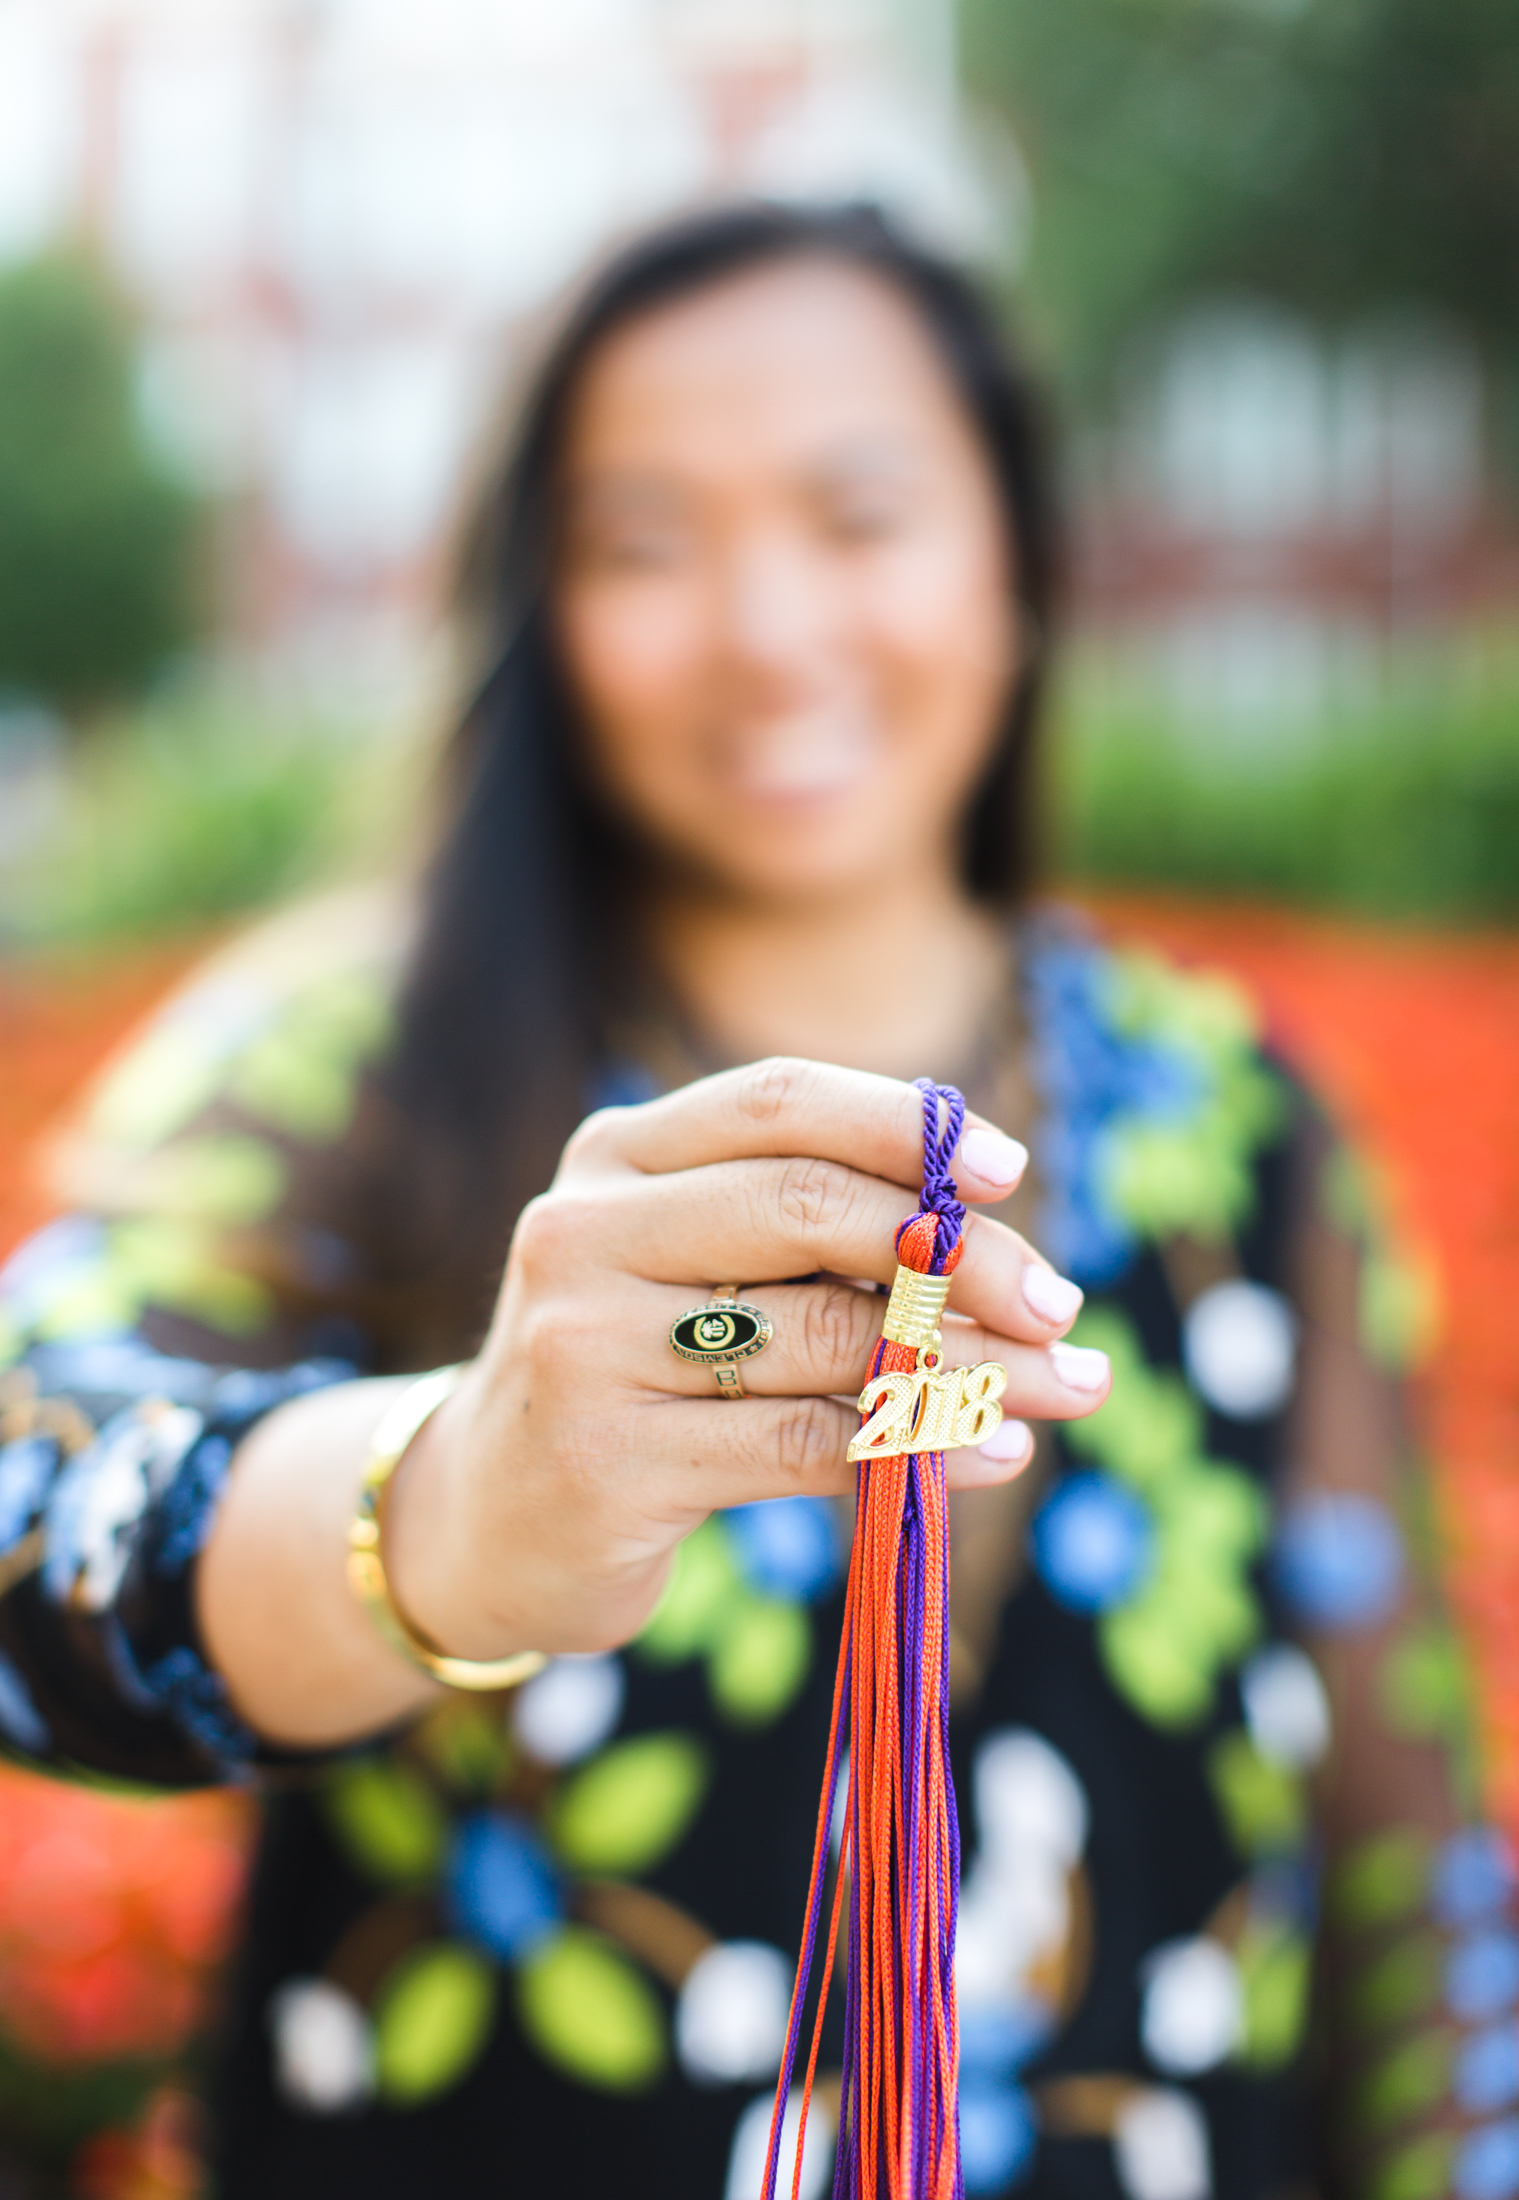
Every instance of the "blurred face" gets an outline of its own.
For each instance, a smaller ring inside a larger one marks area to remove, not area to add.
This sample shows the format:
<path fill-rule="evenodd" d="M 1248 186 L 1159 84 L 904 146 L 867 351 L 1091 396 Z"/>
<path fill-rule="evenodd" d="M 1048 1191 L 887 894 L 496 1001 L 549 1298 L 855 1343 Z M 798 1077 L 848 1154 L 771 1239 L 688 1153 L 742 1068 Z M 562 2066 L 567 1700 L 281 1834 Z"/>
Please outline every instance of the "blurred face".
<path fill-rule="evenodd" d="M 565 527 L 556 597 L 561 648 L 587 727 L 592 772 L 614 807 L 665 863 L 715 889 L 774 902 L 847 894 L 911 865 L 952 865 L 958 821 L 989 754 L 1017 654 L 1010 553 L 987 463 L 925 329 L 887 282 L 819 257 L 776 263 L 649 314 L 607 341 L 584 374 L 567 430 Z"/>

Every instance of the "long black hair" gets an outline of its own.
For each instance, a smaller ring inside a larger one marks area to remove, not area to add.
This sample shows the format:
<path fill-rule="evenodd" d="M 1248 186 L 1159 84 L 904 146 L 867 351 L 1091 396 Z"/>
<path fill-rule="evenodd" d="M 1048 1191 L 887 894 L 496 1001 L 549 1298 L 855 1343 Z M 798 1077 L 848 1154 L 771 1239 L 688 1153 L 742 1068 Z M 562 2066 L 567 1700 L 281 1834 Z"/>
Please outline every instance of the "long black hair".
<path fill-rule="evenodd" d="M 606 1016 L 628 974 L 621 958 L 630 875 L 616 832 L 577 773 L 575 710 L 554 649 L 549 601 L 557 533 L 559 476 L 568 411 L 589 362 L 611 334 L 656 309 L 764 264 L 801 257 L 837 260 L 883 279 L 920 315 L 979 438 L 1002 505 L 1021 607 L 1024 653 L 995 748 L 964 820 L 963 861 L 967 887 L 985 902 L 1010 906 L 1028 887 L 1032 865 L 1032 744 L 1056 574 L 1055 532 L 1038 404 L 990 309 L 967 278 L 867 205 L 811 206 L 753 201 L 701 212 L 647 233 L 610 260 L 584 291 L 535 378 L 506 468 L 490 489 L 473 535 L 472 594 L 487 637 L 489 668 L 463 718 L 448 759 L 450 817 L 428 879 L 420 935 L 402 1000 L 399 1042 L 385 1077 L 391 1120 L 404 1127 L 385 1200 L 392 1251 L 415 1283 L 427 1278 L 465 1326 L 484 1315 L 515 1212 L 547 1182 L 565 1138 L 583 1112 Z"/>

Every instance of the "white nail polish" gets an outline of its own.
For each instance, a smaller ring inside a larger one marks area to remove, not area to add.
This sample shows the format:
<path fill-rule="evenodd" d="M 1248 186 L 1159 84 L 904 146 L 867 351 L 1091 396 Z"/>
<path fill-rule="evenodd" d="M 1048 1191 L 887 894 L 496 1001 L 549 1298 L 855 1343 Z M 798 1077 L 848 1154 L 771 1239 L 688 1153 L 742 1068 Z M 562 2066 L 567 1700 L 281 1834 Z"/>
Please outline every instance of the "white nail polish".
<path fill-rule="evenodd" d="M 1032 1455 L 1033 1433 L 1022 1421 L 1004 1420 L 988 1438 L 976 1447 L 979 1455 L 993 1462 L 1003 1464 Z"/>
<path fill-rule="evenodd" d="M 1055 1374 L 1064 1387 L 1089 1394 L 1102 1388 L 1109 1375 L 1109 1357 L 1099 1350 L 1075 1346 L 1061 1342 L 1048 1347 L 1049 1358 Z"/>
<path fill-rule="evenodd" d="M 1026 1148 L 1020 1143 L 994 1131 L 973 1127 L 962 1137 L 958 1158 L 966 1170 L 986 1184 L 1010 1188 L 1018 1182 L 1027 1166 L 1028 1156 Z"/>
<path fill-rule="evenodd" d="M 1025 1302 L 1039 1320 L 1052 1323 L 1063 1323 L 1072 1319 L 1082 1304 L 1084 1295 L 1076 1284 L 1035 1262 L 1030 1262 L 1022 1273 L 1022 1291 Z"/>

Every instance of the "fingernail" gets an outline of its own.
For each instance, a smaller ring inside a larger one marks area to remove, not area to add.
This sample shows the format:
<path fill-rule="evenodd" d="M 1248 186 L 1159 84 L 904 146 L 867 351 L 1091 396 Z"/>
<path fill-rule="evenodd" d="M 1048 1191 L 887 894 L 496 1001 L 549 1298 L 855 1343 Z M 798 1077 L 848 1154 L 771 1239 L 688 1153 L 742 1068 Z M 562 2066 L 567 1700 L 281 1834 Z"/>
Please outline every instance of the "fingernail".
<path fill-rule="evenodd" d="M 1029 1308 L 1041 1321 L 1059 1324 L 1069 1321 L 1081 1307 L 1084 1295 L 1079 1287 L 1050 1269 L 1031 1261 L 1022 1272 L 1022 1293 Z"/>
<path fill-rule="evenodd" d="M 1034 1434 L 1026 1424 L 1017 1420 L 1004 1420 L 988 1438 L 976 1447 L 980 1456 L 996 1463 L 1006 1463 L 1032 1455 Z"/>
<path fill-rule="evenodd" d="M 1049 1358 L 1057 1378 L 1065 1387 L 1085 1393 L 1092 1393 L 1102 1388 L 1109 1375 L 1109 1357 L 1102 1351 L 1057 1342 L 1048 1348 Z"/>
<path fill-rule="evenodd" d="M 989 1185 L 1011 1188 L 1021 1177 L 1028 1163 L 1027 1149 L 1019 1142 L 994 1131 L 973 1127 L 962 1138 L 959 1150 L 959 1159 L 964 1169 Z"/>

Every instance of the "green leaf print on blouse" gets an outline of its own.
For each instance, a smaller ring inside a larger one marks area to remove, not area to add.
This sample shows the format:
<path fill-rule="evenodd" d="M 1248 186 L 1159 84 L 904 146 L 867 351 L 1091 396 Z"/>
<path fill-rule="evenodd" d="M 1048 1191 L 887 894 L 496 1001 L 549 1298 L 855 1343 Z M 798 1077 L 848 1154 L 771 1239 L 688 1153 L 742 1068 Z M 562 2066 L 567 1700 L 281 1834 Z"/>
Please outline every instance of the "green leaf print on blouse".
<path fill-rule="evenodd" d="M 394 1025 L 388 986 L 377 971 L 340 970 L 302 979 L 285 970 L 267 973 L 213 972 L 172 1001 L 95 1091 L 86 1124 L 89 1135 L 125 1152 L 147 1152 L 167 1142 L 217 1100 L 231 1100 L 272 1127 L 298 1138 L 324 1143 L 340 1135 L 350 1120 L 360 1069 L 386 1044 Z"/>
<path fill-rule="evenodd" d="M 1439 1288 L 1434 1271 L 1402 1246 L 1392 1220 L 1392 1199 L 1382 1175 L 1365 1157 L 1341 1145 L 1329 1157 L 1321 1176 L 1320 1193 L 1324 1215 L 1332 1226 L 1359 1246 L 1358 1324 L 1362 1343 L 1370 1357 L 1393 1373 L 1405 1372 L 1421 1363 L 1436 1339 L 1440 1317 Z"/>
<path fill-rule="evenodd" d="M 1448 1622 L 1437 1619 L 1411 1624 L 1396 1636 L 1383 1656 L 1377 1683 L 1378 1705 L 1392 1733 L 1410 1741 L 1445 1743 L 1458 1799 L 1463 1807 L 1475 1815 L 1481 1806 L 1481 1754 L 1476 1722 L 1473 1685 L 1467 1651 Z"/>
<path fill-rule="evenodd" d="M 353 1991 L 353 1948 L 379 1944 L 391 1951 L 368 2008 L 354 2001 L 346 2020 L 373 2042 L 374 2079 L 382 2098 L 404 2107 L 449 2088 L 472 2068 L 493 2029 L 498 1969 L 511 1972 L 522 2030 L 541 2058 L 586 2085 L 629 2093 L 656 2081 L 670 2057 L 666 2004 L 643 1963 L 672 1984 L 712 1936 L 658 1895 L 624 1885 L 663 1863 L 688 1832 L 710 1784 L 709 1755 L 697 1737 L 674 1729 L 612 1738 L 625 1696 L 620 1659 L 607 1655 L 555 1659 L 535 1681 L 490 1703 L 444 1701 L 396 1747 L 332 1767 L 322 1793 L 329 1825 L 350 1862 L 386 1893 L 339 1941 L 313 2009 Z M 298 2048 L 304 1989 L 272 2017 L 287 2062 Z M 620 1947 L 618 1916 L 631 1913 L 639 1929 Z M 452 1937 L 432 1938 L 441 1922 Z"/>
<path fill-rule="evenodd" d="M 1268 1531 L 1264 1496 L 1245 1472 L 1200 1454 L 1201 1411 L 1179 1376 L 1149 1366 L 1129 1321 L 1115 1310 L 1100 1307 L 1084 1315 L 1072 1333 L 1074 1340 L 1107 1351 L 1113 1363 L 1113 1394 L 1096 1414 L 1064 1431 L 1070 1449 L 1097 1462 L 1098 1472 L 1067 1477 L 1046 1500 L 1031 1530 L 1035 1562 L 1056 1600 L 1094 1615 L 1100 1653 L 1115 1686 L 1146 1718 L 1166 1728 L 1198 1724 L 1213 1707 L 1219 1674 L 1242 1658 L 1261 1632 L 1261 1611 L 1248 1575 Z"/>
<path fill-rule="evenodd" d="M 1378 1833 L 1350 1850 L 1337 1864 L 1329 1895 L 1330 1912 L 1338 1925 L 1361 1933 L 1404 1921 L 1422 1906 L 1428 1887 L 1432 1847 L 1427 1836 L 1413 1827 L 1393 1827 Z"/>
<path fill-rule="evenodd" d="M 572 1925 L 541 1946 L 522 1966 L 518 1976 L 518 2009 L 524 2028 L 546 2058 L 586 2083 L 615 2091 L 639 2091 L 661 2076 L 667 2057 L 666 2023 L 661 2003 L 644 1976 L 603 1936 Z"/>
<path fill-rule="evenodd" d="M 679 1547 L 661 1601 L 634 1645 L 639 1655 L 655 1663 L 672 1665 L 699 1657 L 706 1659 L 707 1682 L 715 1709 L 733 1725 L 753 1727 L 773 1722 L 793 1703 L 810 1670 L 814 1645 L 813 1625 L 805 1606 L 827 1592 L 836 1578 L 841 1557 L 833 1510 L 822 1500 L 799 1496 L 739 1507 L 711 1517 Z"/>
<path fill-rule="evenodd" d="M 1207 1772 L 1222 1816 L 1236 1847 L 1245 1855 L 1285 1853 L 1298 1847 L 1308 1832 L 1308 1798 L 1303 1780 L 1292 1768 L 1263 1754 L 1248 1734 L 1235 1729 L 1221 1736 L 1208 1753 Z"/>
<path fill-rule="evenodd" d="M 323 1143 L 340 1136 L 352 1119 L 362 1068 L 386 1043 L 394 1025 L 388 983 L 374 968 L 292 969 L 288 958 L 269 967 L 216 967 L 162 1010 L 146 1032 L 96 1087 L 79 1128 L 63 1145 L 63 1170 L 74 1191 L 107 1210 L 98 1222 L 70 1224 L 75 1238 L 35 1291 L 24 1331 L 41 1342 L 130 1333 L 151 1308 L 178 1314 L 232 1338 L 257 1334 L 276 1316 L 275 1299 L 226 1235 L 267 1222 L 286 1195 L 290 1167 L 279 1136 Z M 206 1111 L 231 1105 L 266 1130 L 198 1126 Z"/>
<path fill-rule="evenodd" d="M 417 2105 L 454 2085 L 477 2060 L 495 2018 L 496 1981 L 491 1966 L 466 1948 L 452 1943 L 435 1943 L 413 1951 L 389 1974 L 375 2011 L 375 2063 L 380 2092 L 400 2106 Z"/>
<path fill-rule="evenodd" d="M 325 1801 L 330 1821 L 353 1861 L 369 1876 L 381 1882 L 407 1886 L 426 1886 L 436 1877 L 445 1852 L 449 1828 L 444 1805 L 418 1769 L 400 1757 L 372 1757 L 341 1763 L 326 1786 Z"/>
<path fill-rule="evenodd" d="M 1454 2041 L 1451 2034 L 1437 2031 L 1420 2033 L 1400 2043 L 1375 2066 L 1357 2089 L 1352 2112 L 1358 2125 L 1371 2132 L 1390 2129 L 1434 2107 L 1446 2093 L 1451 2075 Z"/>
<path fill-rule="evenodd" d="M 285 1193 L 289 1173 L 282 1155 L 269 1140 L 242 1133 L 219 1133 L 178 1139 L 144 1160 L 132 1171 L 131 1200 L 136 1209 L 160 1218 L 242 1228 L 263 1221 L 276 1210 Z"/>
<path fill-rule="evenodd" d="M 1182 1231 L 1211 1241 L 1225 1237 L 1249 1216 L 1255 1199 L 1251 1156 L 1285 1120 L 1285 1095 L 1280 1082 L 1257 1058 L 1255 1017 L 1246 994 L 1228 979 L 1180 971 L 1152 954 L 1132 950 L 1109 957 L 1105 1003 L 1115 1032 L 1166 1047 L 1195 1073 L 1196 1103 L 1170 1117 L 1136 1113 L 1116 1119 L 1107 1132 L 1098 1187 L 1133 1230 L 1152 1240 Z"/>
<path fill-rule="evenodd" d="M 251 1114 L 298 1139 L 323 1145 L 340 1137 L 351 1121 L 360 1069 L 389 1039 L 393 1026 L 391 1004 L 377 981 L 357 972 L 323 978 L 290 996 L 279 1017 L 238 1057 L 227 1080 L 227 1094 Z"/>
<path fill-rule="evenodd" d="M 90 1242 L 75 1246 L 38 1291 L 29 1331 L 39 1341 L 130 1333 L 150 1306 L 176 1312 L 230 1336 L 254 1335 L 267 1324 L 273 1314 L 272 1296 L 258 1280 L 221 1260 L 218 1233 L 196 1222 L 146 1215 L 91 1226 Z"/>
<path fill-rule="evenodd" d="M 1309 1933 L 1281 1919 L 1251 1920 L 1242 1932 L 1235 1953 L 1243 1990 L 1244 2012 L 1239 2059 L 1262 2073 L 1284 2068 L 1298 2053 L 1307 2031 L 1314 1948 Z"/>
<path fill-rule="evenodd" d="M 547 1819 L 555 1848 L 571 1868 L 594 1875 L 625 1875 L 645 1872 L 672 1848 L 685 1831 L 705 1792 L 708 1771 L 705 1753 L 693 1736 L 672 1732 L 638 1736 L 616 1744 L 592 1760 L 560 1789 Z"/>

